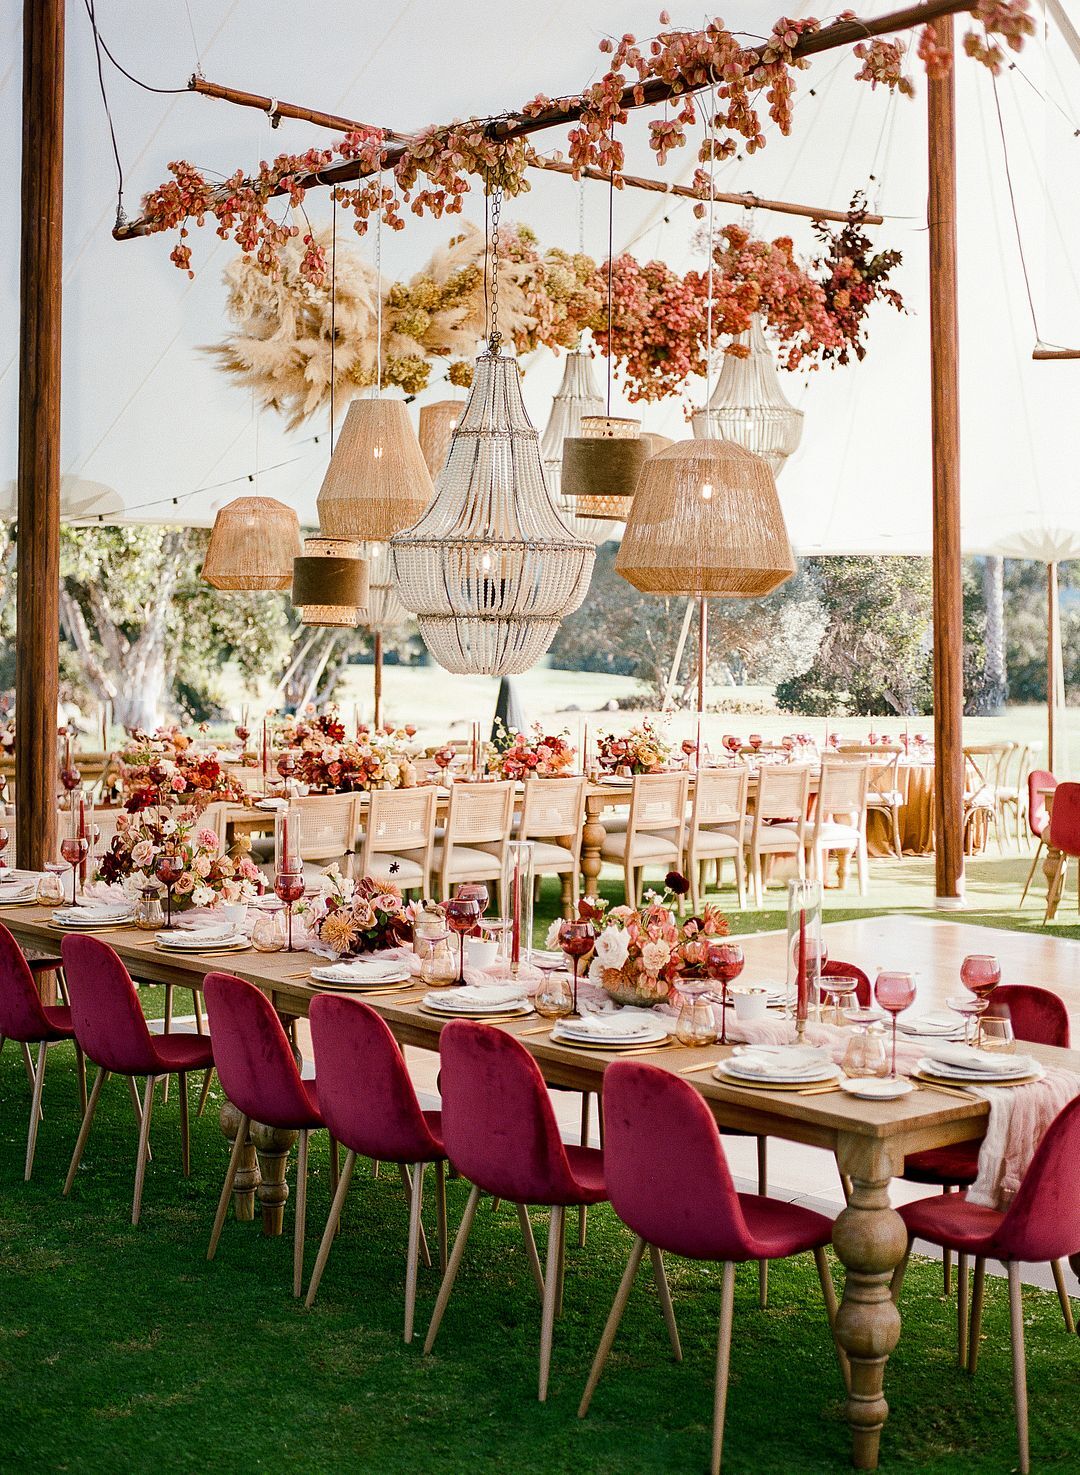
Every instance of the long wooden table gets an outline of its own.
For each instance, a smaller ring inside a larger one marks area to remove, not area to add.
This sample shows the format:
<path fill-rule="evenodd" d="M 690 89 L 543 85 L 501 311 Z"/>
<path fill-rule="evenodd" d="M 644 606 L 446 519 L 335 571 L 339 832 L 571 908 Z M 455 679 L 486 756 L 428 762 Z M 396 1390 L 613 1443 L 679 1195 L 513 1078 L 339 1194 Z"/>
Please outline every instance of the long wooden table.
<path fill-rule="evenodd" d="M 920 1090 L 894 1103 L 865 1102 L 842 1095 L 812 1096 L 741 1088 L 716 1081 L 708 1070 L 686 1074 L 687 1065 L 721 1059 L 728 1051 L 715 1046 L 692 1051 L 673 1046 L 640 1056 L 660 1068 L 681 1074 L 703 1095 L 720 1126 L 829 1149 L 853 1185 L 849 1202 L 834 1223 L 834 1247 L 847 1272 L 836 1331 L 852 1365 L 847 1415 L 852 1435 L 852 1460 L 857 1469 L 875 1469 L 888 1407 L 882 1392 L 886 1365 L 900 1334 L 900 1316 L 890 1297 L 890 1278 L 907 1245 L 903 1222 L 890 1206 L 889 1187 L 908 1153 L 983 1136 L 988 1104 Z M 285 1019 L 305 1016 L 316 991 L 306 979 L 312 956 L 299 953 L 176 956 L 156 949 L 152 935 L 127 928 L 102 932 L 137 979 L 199 990 L 205 972 L 220 968 L 246 978 L 264 991 Z M 883 961 L 904 945 L 906 961 L 938 943 L 927 929 L 950 928 L 950 953 L 972 950 L 961 934 L 985 930 L 894 917 L 826 927 L 831 952 L 839 957 L 854 951 L 853 927 L 871 929 L 860 936 L 865 947 L 876 946 Z M 550 1084 L 582 1091 L 599 1091 L 605 1066 L 618 1056 L 609 1052 L 585 1052 L 558 1045 L 531 1018 L 492 1026 L 520 1036 Z M 437 1051 L 443 1021 L 419 1010 L 422 989 L 403 987 L 399 993 L 370 999 L 402 1044 Z M 278 1133 L 259 1141 L 265 1207 L 280 1230 L 290 1135 Z M 0 907 L 0 918 L 26 948 L 55 950 L 59 939 L 45 907 Z M 745 939 L 748 962 L 745 978 L 777 977 L 785 943 L 780 935 Z M 1035 1048 L 1036 1056 L 1080 1070 L 1080 1052 Z M 951 985 L 952 968 L 919 999 L 923 1007 Z M 240 1182 L 240 1201 L 250 1201 L 256 1179 L 250 1161 Z M 1030 940 L 994 933 L 1015 948 Z M 879 960 L 864 950 L 861 961 Z"/>

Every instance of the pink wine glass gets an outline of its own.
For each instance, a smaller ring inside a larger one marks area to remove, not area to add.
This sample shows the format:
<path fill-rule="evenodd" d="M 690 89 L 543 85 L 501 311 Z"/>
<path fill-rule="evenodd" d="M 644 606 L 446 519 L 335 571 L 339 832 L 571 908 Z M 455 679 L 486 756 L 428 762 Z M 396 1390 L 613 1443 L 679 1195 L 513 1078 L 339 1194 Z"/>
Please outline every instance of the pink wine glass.
<path fill-rule="evenodd" d="M 878 1005 L 892 1015 L 892 1056 L 891 1079 L 897 1079 L 897 1023 L 899 1013 L 911 1006 L 916 996 L 915 976 L 906 972 L 883 971 L 878 974 L 875 985 L 875 995 Z"/>
<path fill-rule="evenodd" d="M 719 1044 L 726 1045 L 726 1021 L 729 990 L 729 984 L 743 972 L 745 959 L 742 946 L 736 942 L 725 941 L 708 945 L 706 956 L 706 966 L 709 977 L 720 983 L 722 1024 Z"/>

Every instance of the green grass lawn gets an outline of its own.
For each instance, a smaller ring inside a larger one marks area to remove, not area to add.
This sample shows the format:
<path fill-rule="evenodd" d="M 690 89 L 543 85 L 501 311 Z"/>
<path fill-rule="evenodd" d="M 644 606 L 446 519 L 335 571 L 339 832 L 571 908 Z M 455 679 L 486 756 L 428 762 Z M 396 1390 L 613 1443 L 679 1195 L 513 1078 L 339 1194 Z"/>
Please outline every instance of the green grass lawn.
<path fill-rule="evenodd" d="M 539 1312 L 512 1209 L 483 1207 L 433 1356 L 400 1341 L 407 1209 L 398 1182 L 359 1170 L 315 1307 L 307 1313 L 291 1297 L 291 1208 L 282 1239 L 263 1239 L 258 1224 L 227 1222 L 216 1261 L 208 1265 L 204 1252 L 228 1151 L 216 1122 L 217 1087 L 205 1118 L 193 1122 L 192 1177 L 180 1176 L 178 1100 L 157 1104 L 141 1226 L 129 1223 L 136 1134 L 124 1084 L 110 1081 L 70 1200 L 59 1193 L 79 1121 L 71 1051 L 59 1046 L 51 1059 L 33 1182 L 21 1182 L 29 1092 L 17 1053 L 9 1044 L 0 1055 L 0 1471 L 136 1471 L 473 1472 L 692 1472 L 707 1468 L 719 1272 L 713 1267 L 672 1261 L 670 1271 L 685 1360 L 673 1365 L 647 1272 L 643 1272 L 588 1419 L 578 1422 L 575 1409 L 631 1240 L 607 1209 L 591 1212 L 587 1249 L 569 1251 L 565 1313 L 557 1325 L 550 1402 L 535 1402 Z M 731 1475 L 824 1475 L 848 1468 L 842 1392 L 811 1263 L 774 1267 L 770 1309 L 757 1310 L 755 1271 L 740 1272 L 724 1470 Z M 904 1333 L 886 1379 L 892 1413 L 883 1444 L 882 1470 L 994 1475 L 1016 1467 L 1004 1282 L 990 1281 L 979 1375 L 974 1381 L 954 1367 L 954 1304 L 943 1301 L 939 1266 L 913 1261 L 902 1306 Z M 1055 1297 L 1031 1288 L 1025 1294 L 1034 1466 L 1041 1471 L 1080 1471 L 1080 1428 L 1074 1412 L 1080 1338 L 1065 1335 Z M 926 905 L 932 872 L 928 861 L 876 864 L 871 898 L 829 893 L 829 917 Z M 973 921 L 1034 927 L 1042 909 L 1033 901 L 1019 919 L 1012 910 L 1025 866 L 1016 859 L 972 865 Z M 310 1273 L 329 1197 L 326 1141 L 313 1143 L 306 1266 Z M 421 1342 L 436 1292 L 438 1273 L 421 1270 L 417 1321 Z M 738 931 L 781 924 L 780 892 L 769 911 L 732 915 Z M 450 1184 L 451 1228 L 464 1207 L 465 1185 Z M 554 913 L 555 887 L 547 886 L 537 927 Z M 147 990 L 148 1013 L 161 1005 Z"/>

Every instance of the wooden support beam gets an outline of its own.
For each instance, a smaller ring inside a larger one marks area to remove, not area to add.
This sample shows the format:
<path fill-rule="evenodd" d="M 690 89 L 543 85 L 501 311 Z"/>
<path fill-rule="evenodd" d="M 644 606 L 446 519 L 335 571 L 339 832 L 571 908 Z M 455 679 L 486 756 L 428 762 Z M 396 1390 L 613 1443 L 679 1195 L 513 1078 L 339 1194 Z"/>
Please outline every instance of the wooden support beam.
<path fill-rule="evenodd" d="M 960 512 L 959 331 L 957 284 L 955 76 L 952 68 L 944 78 L 928 81 L 929 249 L 933 492 L 933 675 L 935 750 L 935 861 L 937 906 L 949 908 L 963 906 L 964 878 L 963 809 L 964 794 L 963 718 L 963 629 Z M 954 27 L 950 17 L 934 22 L 938 48 L 953 51 Z"/>
<path fill-rule="evenodd" d="M 1038 343 L 1032 352 L 1032 360 L 1039 361 L 1075 360 L 1080 359 L 1080 349 L 1060 348 L 1052 348 Z"/>
<path fill-rule="evenodd" d="M 16 693 L 17 856 L 20 867 L 35 869 L 56 858 L 56 776 L 59 628 L 60 440 L 61 313 L 62 289 L 64 82 L 64 0 L 23 0 L 23 49 L 19 385 L 19 431 L 17 483 L 17 564 Z"/>
<path fill-rule="evenodd" d="M 382 725 L 383 652 L 383 639 L 381 631 L 375 631 L 373 639 L 374 649 L 373 654 L 374 676 L 374 728 L 377 733 Z"/>
<path fill-rule="evenodd" d="M 874 18 L 839 20 L 817 31 L 800 36 L 793 50 L 794 57 L 805 57 L 848 46 L 873 37 L 907 30 L 959 12 L 970 12 L 976 0 L 927 0 Z M 494 139 L 507 142 L 546 130 L 570 125 L 580 118 L 582 109 L 576 102 L 557 102 L 533 116 L 515 112 L 489 122 L 486 130 Z M 712 81 L 704 76 L 699 84 L 673 86 L 653 78 L 642 86 L 639 102 L 635 85 L 625 89 L 620 102 L 626 111 L 658 105 L 677 95 L 704 90 Z M 343 160 L 309 175 L 297 176 L 304 189 L 354 182 L 374 172 L 358 159 Z M 392 168 L 402 157 L 410 141 L 396 134 L 382 153 L 382 169 Z M 119 240 L 147 233 L 142 218 L 116 226 L 112 234 Z M 291 104 L 288 116 L 299 116 L 302 110 Z M 256 99 L 268 111 L 272 98 Z M 218 88 L 219 96 L 227 90 Z"/>

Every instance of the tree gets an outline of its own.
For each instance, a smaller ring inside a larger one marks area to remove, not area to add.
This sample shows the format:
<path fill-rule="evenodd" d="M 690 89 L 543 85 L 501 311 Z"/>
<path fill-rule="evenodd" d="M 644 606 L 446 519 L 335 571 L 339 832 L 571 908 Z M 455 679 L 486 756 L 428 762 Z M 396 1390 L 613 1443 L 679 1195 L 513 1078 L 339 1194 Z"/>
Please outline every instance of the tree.
<path fill-rule="evenodd" d="M 1005 562 L 1004 583 L 1008 617 L 1006 660 L 1009 693 L 1012 700 L 1022 703 L 1045 703 L 1047 694 L 1047 572 L 1044 564 L 1026 560 L 1009 560 Z M 1064 562 L 1059 565 L 1062 640 L 1066 692 L 1080 693 L 1080 609 L 1077 604 L 1080 581 L 1080 562 Z"/>

